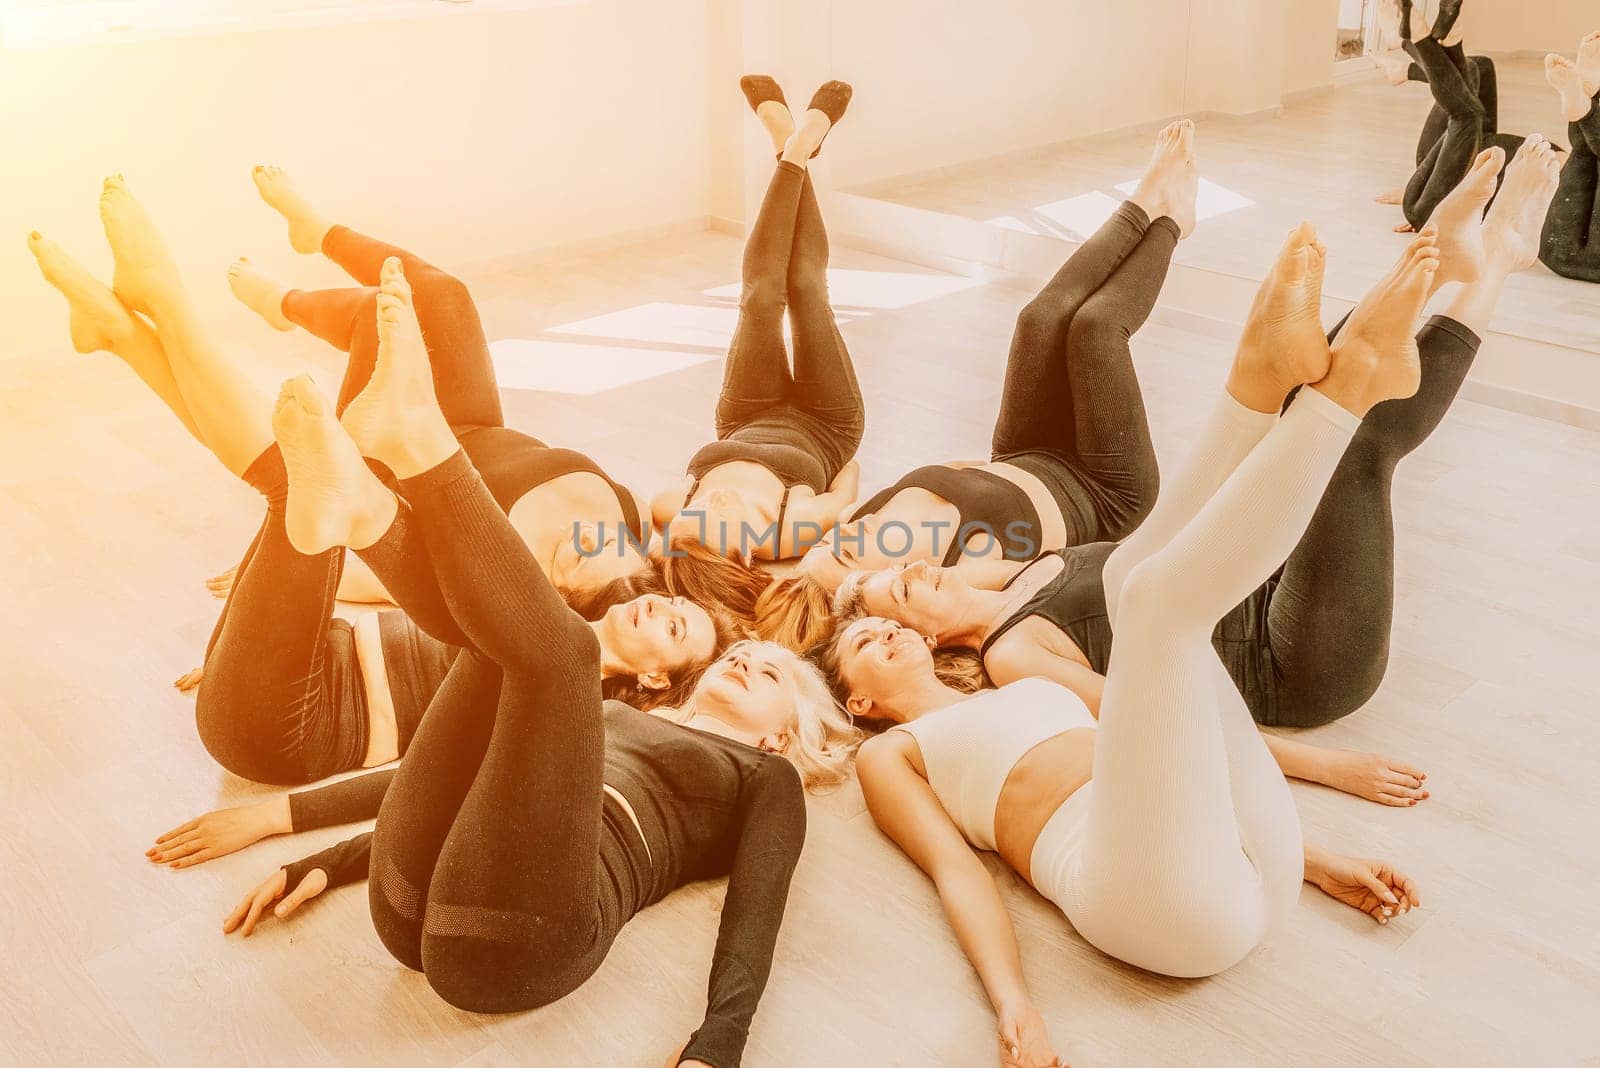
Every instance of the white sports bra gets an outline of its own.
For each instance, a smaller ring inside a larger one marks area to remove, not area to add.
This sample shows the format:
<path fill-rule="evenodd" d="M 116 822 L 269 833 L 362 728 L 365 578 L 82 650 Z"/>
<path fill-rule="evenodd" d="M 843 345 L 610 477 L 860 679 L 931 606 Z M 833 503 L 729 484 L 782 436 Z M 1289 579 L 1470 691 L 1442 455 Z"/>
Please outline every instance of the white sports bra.
<path fill-rule="evenodd" d="M 996 849 L 994 822 L 999 795 L 1012 768 L 1038 744 L 1072 729 L 1097 727 L 1096 720 L 1082 700 L 1072 691 L 1047 679 L 1025 678 L 993 690 L 983 691 L 958 703 L 893 728 L 908 733 L 918 742 L 930 786 L 944 808 L 972 846 L 991 851 Z"/>

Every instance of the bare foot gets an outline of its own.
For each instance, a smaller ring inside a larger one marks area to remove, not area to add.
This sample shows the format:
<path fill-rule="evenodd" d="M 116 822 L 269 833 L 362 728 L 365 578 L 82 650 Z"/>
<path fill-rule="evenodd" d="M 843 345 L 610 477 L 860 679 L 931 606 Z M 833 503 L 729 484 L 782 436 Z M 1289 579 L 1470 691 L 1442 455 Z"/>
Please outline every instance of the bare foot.
<path fill-rule="evenodd" d="M 1411 57 L 1400 48 L 1392 48 L 1372 53 L 1371 58 L 1375 66 L 1379 69 L 1390 84 L 1396 86 L 1404 85 L 1408 81 Z"/>
<path fill-rule="evenodd" d="M 795 133 L 796 125 L 792 114 L 786 104 L 782 102 L 769 100 L 762 103 L 755 109 L 755 114 L 772 141 L 775 151 L 781 154 L 790 139 Z"/>
<path fill-rule="evenodd" d="M 181 288 L 181 281 L 165 242 L 142 206 L 128 190 L 121 174 L 105 178 L 100 203 L 100 212 L 114 261 L 112 289 L 118 298 L 137 311 L 149 313 L 153 302 Z"/>
<path fill-rule="evenodd" d="M 1181 236 L 1189 236 L 1196 224 L 1196 203 L 1198 188 L 1198 173 L 1194 160 L 1194 123 L 1186 119 L 1171 123 L 1158 133 L 1151 161 L 1130 199 L 1142 208 L 1151 220 L 1167 216 L 1178 224 Z"/>
<path fill-rule="evenodd" d="M 781 159 L 805 167 L 813 155 L 820 147 L 832 126 L 832 122 L 825 113 L 817 109 L 808 109 L 801 118 L 799 123 L 781 146 Z"/>
<path fill-rule="evenodd" d="M 1439 236 L 1440 264 L 1432 282 L 1436 288 L 1448 282 L 1469 282 L 1478 278 L 1484 269 L 1483 224 L 1484 211 L 1497 188 L 1498 176 L 1505 163 L 1505 151 L 1496 145 L 1481 152 L 1467 174 L 1436 208 L 1429 222 L 1437 227 Z"/>
<path fill-rule="evenodd" d="M 383 462 L 400 478 L 408 478 L 434 467 L 455 452 L 457 444 L 439 409 L 433 385 L 430 361 L 413 305 L 412 292 L 398 259 L 390 256 L 383 265 L 377 304 L 378 349 L 371 379 L 347 407 L 340 421 L 363 455 Z"/>
<path fill-rule="evenodd" d="M 291 247 L 302 254 L 312 254 L 320 251 L 325 237 L 333 224 L 321 215 L 300 192 L 284 170 L 278 166 L 259 165 L 252 170 L 252 178 L 263 200 L 284 217 L 288 224 L 288 234 Z"/>
<path fill-rule="evenodd" d="M 36 231 L 29 235 L 28 244 L 46 281 L 65 297 L 69 306 L 69 328 L 73 346 L 80 354 L 100 351 L 117 352 L 139 331 L 149 332 L 151 328 L 123 304 L 108 287 L 96 279 L 54 243 Z"/>
<path fill-rule="evenodd" d="M 1569 60 L 1559 54 L 1550 54 L 1545 59 L 1546 78 L 1561 97 L 1564 118 L 1569 122 L 1575 122 L 1583 118 L 1593 106 L 1592 94 L 1585 92 L 1582 78 L 1577 67 Z"/>
<path fill-rule="evenodd" d="M 1262 412 L 1277 412 L 1289 391 L 1299 385 L 1320 380 L 1328 371 L 1329 350 L 1321 318 L 1320 302 L 1326 252 L 1309 221 L 1293 230 L 1254 300 L 1228 379 L 1228 392 L 1243 405 Z"/>
<path fill-rule="evenodd" d="M 393 522 L 396 512 L 395 498 L 365 464 L 358 449 L 333 415 L 333 407 L 308 376 L 303 375 L 284 381 L 272 414 L 272 427 L 284 459 L 289 485 L 285 518 L 288 538 L 298 553 L 316 555 L 339 545 L 362 549 L 378 541 Z"/>
<path fill-rule="evenodd" d="M 1593 98 L 1596 93 L 1600 93 L 1600 29 L 1584 37 L 1579 47 L 1577 63 L 1580 74 L 1583 92 Z"/>
<path fill-rule="evenodd" d="M 1396 225 L 1392 228 L 1392 232 L 1402 234 L 1415 233 L 1415 228 L 1407 221 Z"/>
<path fill-rule="evenodd" d="M 1358 304 L 1333 345 L 1328 375 L 1314 385 L 1318 391 L 1359 417 L 1384 400 L 1411 397 L 1420 385 L 1420 359 L 1415 334 L 1417 320 L 1426 302 L 1439 261 L 1436 229 L 1430 224 L 1413 240 L 1394 269 Z"/>
<path fill-rule="evenodd" d="M 1559 183 L 1561 162 L 1550 143 L 1541 136 L 1535 135 L 1528 138 L 1515 156 L 1499 194 L 1484 223 L 1482 236 L 1487 270 L 1508 274 L 1530 268 L 1536 262 L 1543 224 Z"/>
<path fill-rule="evenodd" d="M 293 329 L 293 323 L 285 317 L 281 307 L 286 288 L 276 280 L 255 266 L 245 257 L 240 257 L 228 270 L 229 286 L 236 298 L 277 330 L 286 331 Z"/>

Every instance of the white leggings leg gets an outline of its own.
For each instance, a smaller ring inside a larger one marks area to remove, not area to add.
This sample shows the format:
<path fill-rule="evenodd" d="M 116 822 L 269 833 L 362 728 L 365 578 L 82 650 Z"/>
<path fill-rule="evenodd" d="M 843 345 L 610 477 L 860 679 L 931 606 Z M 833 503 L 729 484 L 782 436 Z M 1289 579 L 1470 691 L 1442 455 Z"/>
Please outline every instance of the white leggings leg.
<path fill-rule="evenodd" d="M 1150 520 L 1169 525 L 1168 541 L 1157 544 L 1164 531 L 1136 532 L 1117 576 L 1116 641 L 1103 698 L 1087 827 L 1065 910 L 1081 934 L 1104 951 L 1149 970 L 1183 976 L 1211 975 L 1241 960 L 1294 904 L 1304 861 L 1298 821 L 1288 788 L 1209 640 L 1216 621 L 1268 576 L 1298 543 L 1359 420 L 1313 389 L 1304 389 L 1284 417 L 1273 421 L 1252 450 L 1246 444 L 1253 428 L 1230 399 L 1212 422 L 1197 460 L 1163 494 Z M 1231 456 L 1238 469 L 1220 476 L 1201 459 L 1225 466 Z"/>

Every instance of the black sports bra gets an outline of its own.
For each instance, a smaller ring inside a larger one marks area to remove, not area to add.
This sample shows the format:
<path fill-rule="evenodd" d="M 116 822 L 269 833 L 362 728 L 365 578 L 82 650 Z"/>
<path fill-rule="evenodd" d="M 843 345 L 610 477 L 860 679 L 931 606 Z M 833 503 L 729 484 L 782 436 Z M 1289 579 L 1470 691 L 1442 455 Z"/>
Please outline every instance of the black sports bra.
<path fill-rule="evenodd" d="M 615 494 L 624 521 L 638 545 L 645 546 L 651 529 L 642 522 L 636 499 L 631 492 L 608 476 L 592 458 L 573 450 L 551 447 L 524 433 L 505 427 L 481 427 L 464 432 L 458 440 L 502 509 L 509 514 L 513 505 L 530 491 L 564 475 L 580 472 L 594 474 L 606 482 Z"/>
<path fill-rule="evenodd" d="M 1117 542 L 1097 542 L 1056 550 L 1045 554 L 1010 578 L 1002 589 L 1007 589 L 1038 562 L 1053 557 L 1061 558 L 1063 565 L 1061 573 L 1047 583 L 985 639 L 979 650 L 980 658 L 986 657 L 992 645 L 1023 620 L 1033 617 L 1044 618 L 1067 636 L 1082 652 L 1094 671 L 1105 674 L 1109 665 L 1112 637 L 1105 601 L 1103 578 L 1104 565 Z"/>
<path fill-rule="evenodd" d="M 776 529 L 779 533 L 780 540 L 790 496 L 793 486 L 785 485 L 781 496 L 776 523 Z M 682 508 L 687 508 L 699 489 L 703 475 L 696 475 L 692 484 L 684 499 Z"/>
<path fill-rule="evenodd" d="M 1040 518 L 1030 497 L 1021 487 L 994 473 L 974 468 L 956 468 L 933 464 L 913 470 L 893 485 L 881 491 L 855 510 L 851 522 L 879 511 L 902 490 L 910 488 L 924 489 L 950 502 L 958 511 L 960 527 L 945 553 L 942 565 L 950 568 L 958 563 L 968 539 L 975 533 L 986 532 L 1001 542 L 1006 561 L 1031 561 L 1038 549 L 1037 540 L 1026 549 L 1006 533 L 1012 524 L 1024 524 L 1034 539 L 1038 537 Z"/>

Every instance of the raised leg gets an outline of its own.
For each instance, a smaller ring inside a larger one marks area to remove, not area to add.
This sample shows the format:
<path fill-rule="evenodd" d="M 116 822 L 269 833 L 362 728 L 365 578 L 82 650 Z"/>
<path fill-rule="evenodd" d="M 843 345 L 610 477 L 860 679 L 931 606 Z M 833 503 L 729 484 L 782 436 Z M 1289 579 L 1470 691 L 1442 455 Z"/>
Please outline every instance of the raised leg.
<path fill-rule="evenodd" d="M 1407 220 L 1418 230 L 1426 224 L 1434 209 L 1465 175 L 1479 151 L 1482 139 L 1483 105 L 1461 71 L 1435 39 L 1426 38 L 1415 43 L 1415 55 L 1426 72 L 1430 88 L 1437 103 L 1450 116 L 1445 132 L 1413 176 L 1407 188 L 1404 205 Z"/>
<path fill-rule="evenodd" d="M 1067 455 L 1094 503 L 1096 529 L 1068 532 L 1068 544 L 1119 539 L 1133 530 L 1147 515 L 1157 496 L 1159 474 L 1140 387 L 1132 360 L 1130 340 L 1150 315 L 1161 290 L 1180 234 L 1171 219 L 1158 219 L 1106 283 L 1082 305 L 1068 329 L 1066 349 L 1073 440 Z"/>
<path fill-rule="evenodd" d="M 111 289 L 96 279 L 52 241 L 35 231 L 27 241 L 45 279 L 68 300 L 70 333 L 75 350 L 84 353 L 107 351 L 121 358 L 197 439 L 206 444 L 183 396 L 157 332 L 119 300 Z"/>
<path fill-rule="evenodd" d="M 796 162 L 779 161 L 746 244 L 743 262 L 739 320 L 730 347 L 715 416 L 717 434 L 720 439 L 789 399 L 793 383 L 783 328 L 798 211 L 807 176 L 804 168 Z"/>
<path fill-rule="evenodd" d="M 267 517 L 236 571 L 230 594 L 207 647 L 204 674 L 196 699 L 196 726 L 207 751 L 228 771 L 257 782 L 298 786 L 363 765 L 367 744 L 367 711 L 348 625 L 335 620 L 333 610 L 344 554 L 335 547 L 310 556 L 298 552 L 289 541 L 286 523 L 288 479 L 280 449 L 274 444 L 250 465 L 243 478 L 266 498 Z"/>
<path fill-rule="evenodd" d="M 790 403 L 813 416 L 825 434 L 816 443 L 827 452 L 829 471 L 837 472 L 854 456 L 865 427 L 864 404 L 852 360 L 833 313 L 827 284 L 828 238 L 812 182 L 807 171 L 802 184 L 788 269 L 786 290 L 793 354 L 793 381 Z"/>
<path fill-rule="evenodd" d="M 102 218 L 115 261 L 114 292 L 128 305 L 149 315 L 156 325 L 175 382 L 201 439 L 230 471 L 239 476 L 273 443 L 267 399 L 219 349 L 182 284 L 161 236 L 119 176 L 105 181 L 100 206 Z"/>

